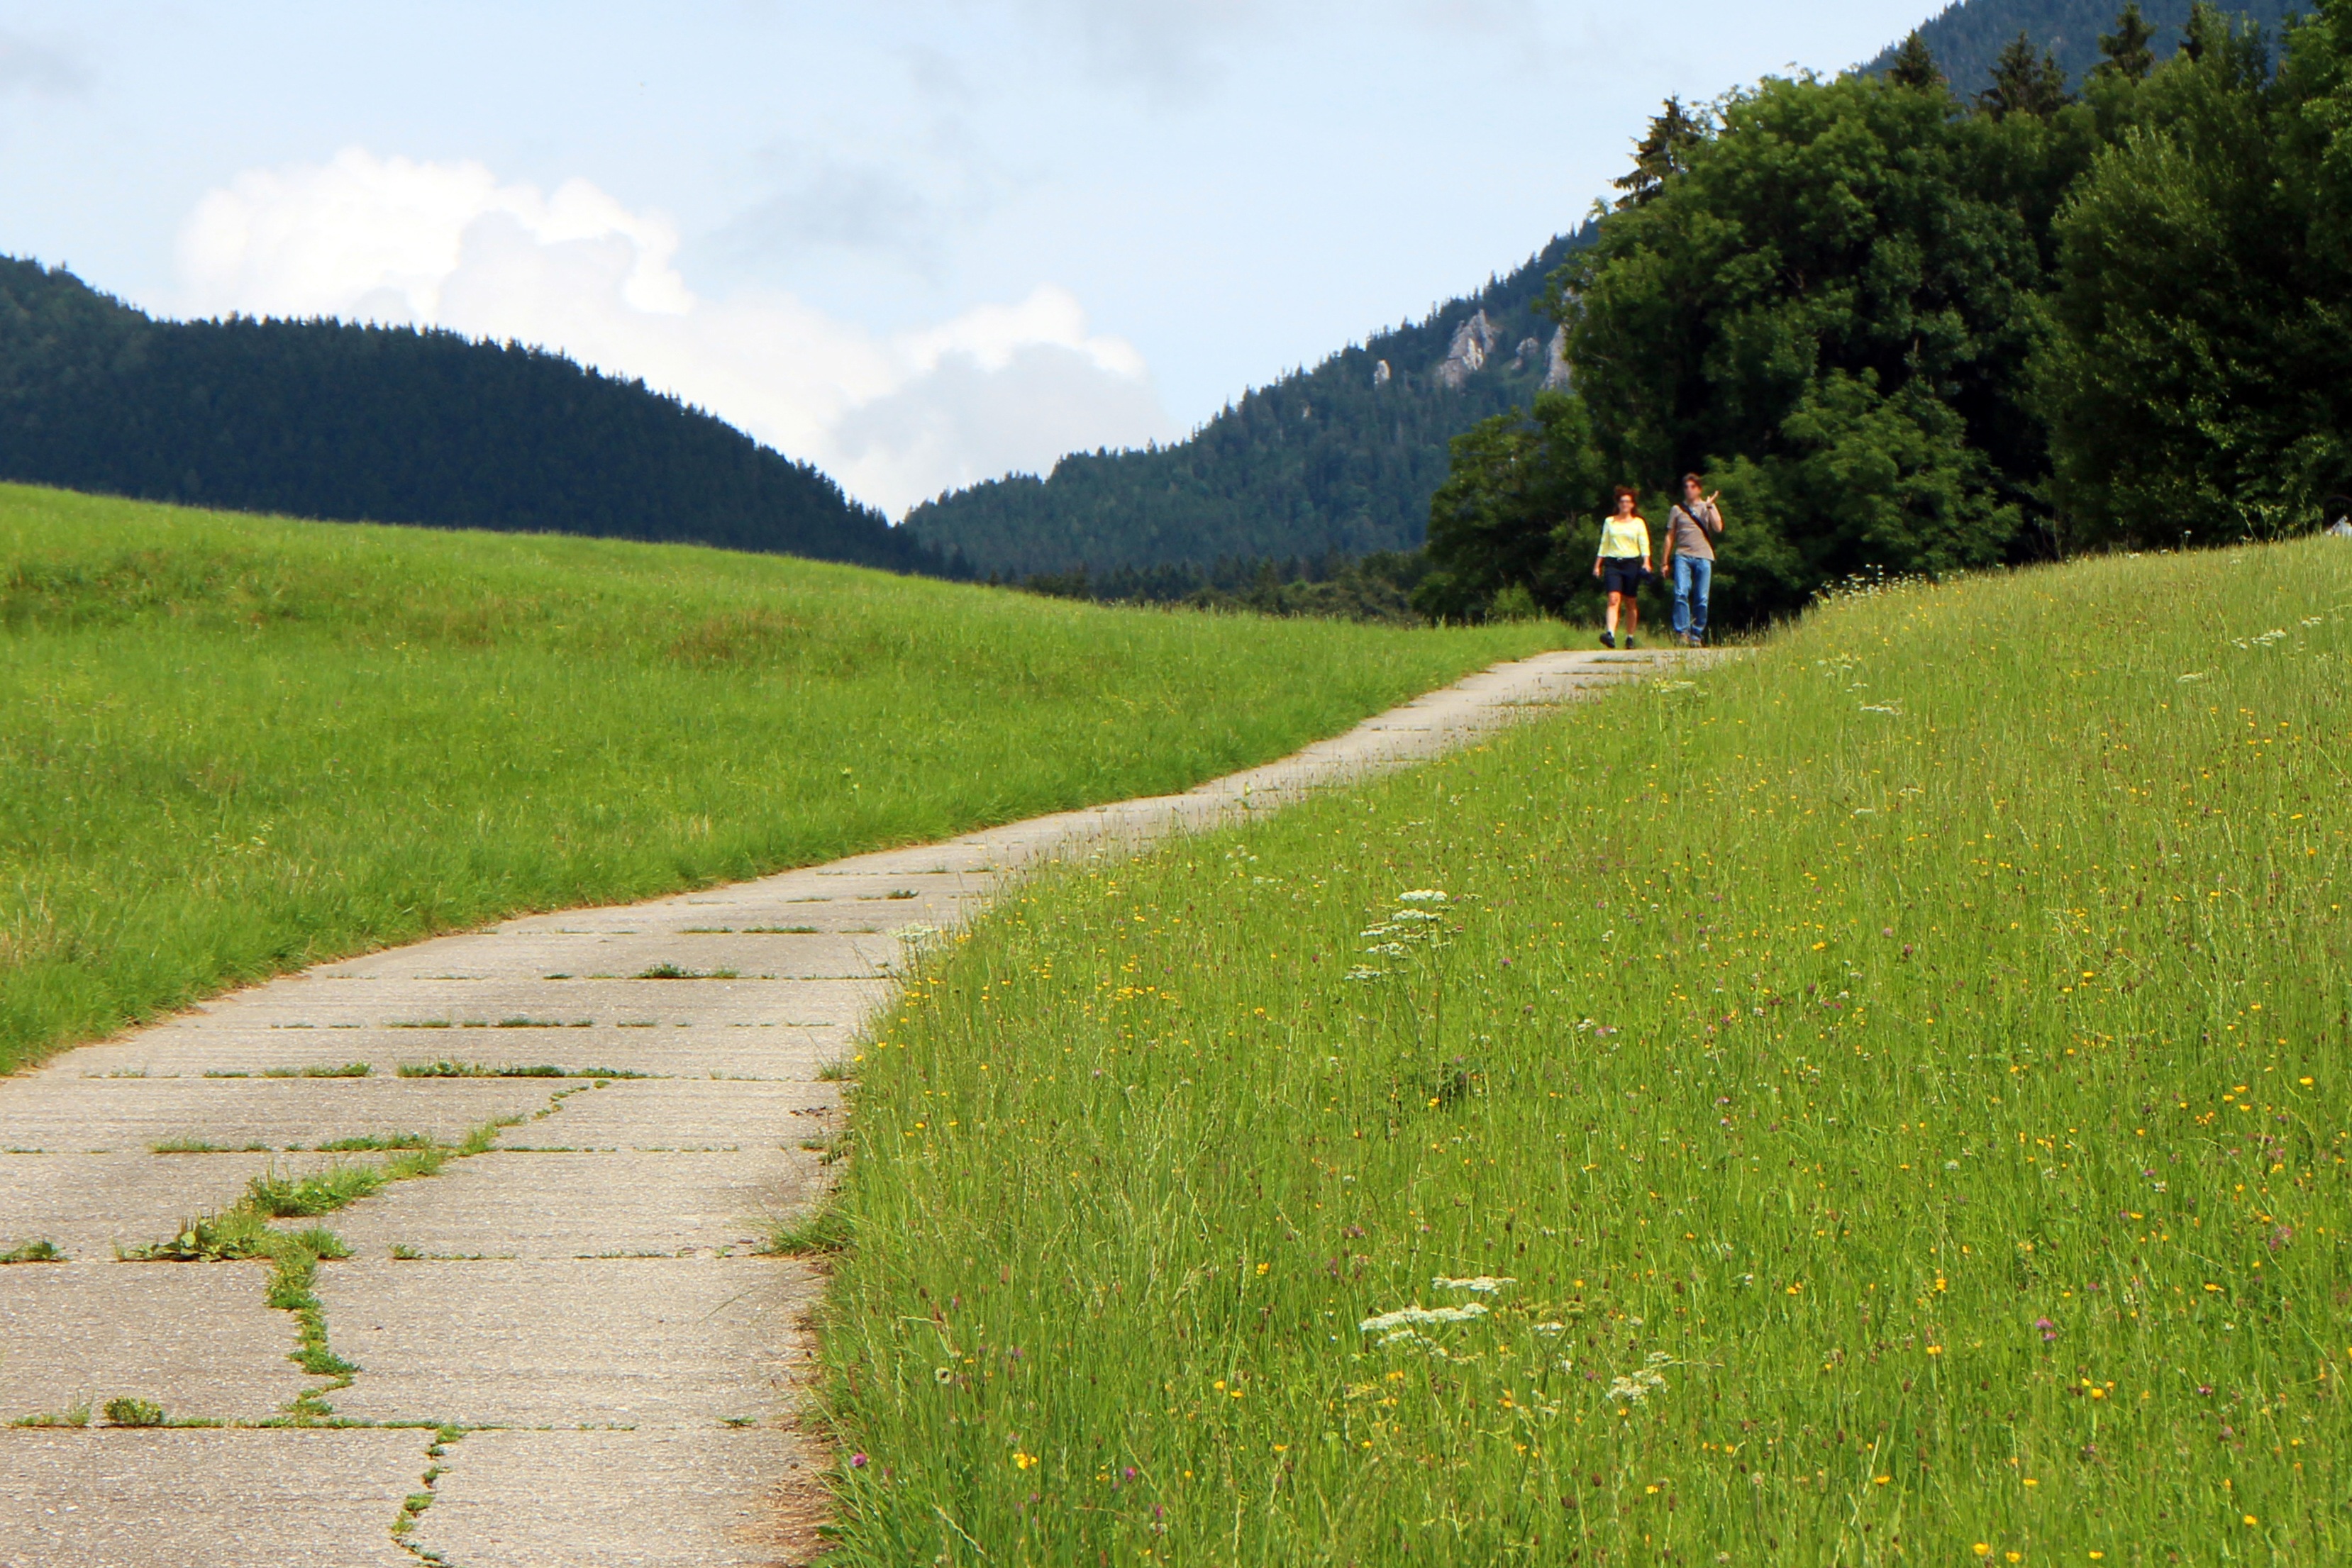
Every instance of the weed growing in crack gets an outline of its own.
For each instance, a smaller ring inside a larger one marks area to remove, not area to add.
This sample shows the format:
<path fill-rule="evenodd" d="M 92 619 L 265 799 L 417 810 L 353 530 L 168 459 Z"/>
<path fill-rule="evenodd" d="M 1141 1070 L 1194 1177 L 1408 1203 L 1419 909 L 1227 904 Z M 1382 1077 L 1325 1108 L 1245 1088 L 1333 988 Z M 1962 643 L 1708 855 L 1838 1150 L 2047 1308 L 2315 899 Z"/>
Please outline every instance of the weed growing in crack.
<path fill-rule="evenodd" d="M 445 1565 L 447 1560 L 439 1552 L 418 1545 L 411 1539 L 421 1517 L 436 1501 L 435 1486 L 447 1469 L 440 1461 L 446 1457 L 448 1447 L 466 1437 L 466 1427 L 445 1424 L 436 1427 L 435 1441 L 426 1448 L 427 1467 L 420 1478 L 422 1490 L 406 1496 L 390 1531 L 394 1542 L 425 1563 Z"/>
<path fill-rule="evenodd" d="M 156 1427 L 165 1425 L 166 1414 L 160 1406 L 139 1398 L 124 1396 L 109 1400 L 104 1406 L 104 1416 L 108 1425 L 124 1427 Z"/>
<path fill-rule="evenodd" d="M 807 1256 L 837 1252 L 846 1248 L 852 1240 L 852 1228 L 846 1214 L 830 1202 L 804 1214 L 772 1223 L 762 1252 L 778 1256 Z"/>
<path fill-rule="evenodd" d="M 0 1253 L 0 1265 L 66 1261 L 66 1254 L 53 1242 L 45 1239 L 35 1239 L 21 1243 L 12 1249 Z"/>
<path fill-rule="evenodd" d="M 815 1073 L 819 1082 L 844 1082 L 852 1078 L 851 1064 L 847 1060 L 837 1058 L 821 1064 Z"/>
<path fill-rule="evenodd" d="M 432 1146 L 432 1140 L 423 1133 L 399 1133 L 387 1134 L 373 1134 L 350 1137 L 320 1144 L 314 1146 L 317 1152 L 331 1153 L 374 1152 L 424 1149 Z"/>
<path fill-rule="evenodd" d="M 339 1165 L 302 1176 L 284 1176 L 274 1172 L 253 1177 L 248 1185 L 247 1205 L 271 1218 L 306 1218 L 332 1212 L 378 1192 L 392 1177 L 388 1167 Z"/>
<path fill-rule="evenodd" d="M 646 980 L 731 979 L 740 977 L 738 971 L 731 969 L 698 970 L 685 967 L 667 961 L 650 967 L 635 975 L 634 978 Z"/>
<path fill-rule="evenodd" d="M 60 1411 L 37 1413 L 14 1418 L 9 1424 L 14 1428 L 87 1428 L 92 1416 L 92 1405 L 85 1398 Z"/>
<path fill-rule="evenodd" d="M 445 1059 L 428 1062 L 404 1062 L 396 1069 L 401 1078 L 530 1078 L 642 1079 L 656 1075 L 641 1071 L 598 1066 L 571 1068 L 551 1064 L 495 1066 Z"/>
<path fill-rule="evenodd" d="M 370 1077 L 373 1069 L 368 1062 L 349 1062 L 341 1064 L 313 1064 L 299 1067 L 272 1067 L 264 1069 L 259 1075 L 268 1079 L 356 1079 Z"/>

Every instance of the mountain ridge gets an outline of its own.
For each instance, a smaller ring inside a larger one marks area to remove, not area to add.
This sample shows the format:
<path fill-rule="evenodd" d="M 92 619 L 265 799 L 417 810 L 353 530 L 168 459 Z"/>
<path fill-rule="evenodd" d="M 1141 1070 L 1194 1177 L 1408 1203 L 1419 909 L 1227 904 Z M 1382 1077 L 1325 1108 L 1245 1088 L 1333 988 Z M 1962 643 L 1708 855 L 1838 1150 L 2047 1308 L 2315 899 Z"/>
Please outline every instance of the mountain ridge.
<path fill-rule="evenodd" d="M 1011 576 L 1252 558 L 1352 556 L 1417 547 L 1425 532 L 1429 499 L 1447 473 L 1449 440 L 1478 420 L 1524 404 L 1538 388 L 1564 377 L 1557 327 L 1533 309 L 1552 270 L 1592 233 L 1589 225 L 1551 239 L 1518 267 L 1424 316 L 1350 344 L 1316 364 L 1245 392 L 1180 443 L 1127 451 L 1069 454 L 1045 476 L 1013 475 L 952 492 L 911 509 L 902 526 L 961 570 Z"/>
<path fill-rule="evenodd" d="M 271 319 L 157 320 L 58 268 L 0 256 L 0 478 L 123 497 L 323 518 L 694 543 L 937 573 L 941 564 L 812 465 L 790 459 L 709 413 L 633 381 L 604 375 L 557 353 L 416 329 Z"/>

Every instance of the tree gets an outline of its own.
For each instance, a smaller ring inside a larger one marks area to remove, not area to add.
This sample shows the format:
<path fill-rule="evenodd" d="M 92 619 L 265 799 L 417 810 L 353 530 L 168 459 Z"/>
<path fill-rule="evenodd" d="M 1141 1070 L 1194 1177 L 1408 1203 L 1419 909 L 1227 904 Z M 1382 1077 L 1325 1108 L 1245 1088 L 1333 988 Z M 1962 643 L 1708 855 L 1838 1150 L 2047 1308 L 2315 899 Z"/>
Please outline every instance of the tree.
<path fill-rule="evenodd" d="M 1598 518 L 1610 488 L 1593 445 L 1591 413 L 1581 396 L 1542 392 L 1527 413 L 1494 416 L 1453 439 L 1451 473 L 1432 499 L 1427 544 L 1431 570 L 1412 593 L 1414 607 L 1432 620 L 1485 620 L 1500 595 L 1520 589 L 1546 612 L 1559 613 L 1586 582 L 1576 575 L 1578 548 L 1588 569 L 1598 535 Z"/>
<path fill-rule="evenodd" d="M 1688 168 L 1647 204 L 1610 215 L 1595 246 L 1562 267 L 1548 304 L 1568 329 L 1568 352 L 1604 475 L 1657 491 L 1691 468 L 1722 487 L 1737 524 L 1719 550 L 1717 601 L 1733 620 L 1791 610 L 1822 582 L 1873 567 L 1941 572 L 2004 560 L 2042 516 L 2048 449 L 2024 368 L 2047 330 L 2041 296 L 2050 280 L 2047 219 L 2095 145 L 2088 110 L 2068 110 L 2059 121 L 1953 115 L 1948 97 L 1857 75 L 1831 81 L 1770 81 L 1727 104 L 1717 133 L 1692 150 Z"/>
<path fill-rule="evenodd" d="M 1919 30 L 1915 28 L 1906 36 L 1884 75 L 1885 79 L 1898 86 L 1924 90 L 1938 89 L 1947 85 L 1947 78 L 1937 67 L 1933 55 Z"/>
<path fill-rule="evenodd" d="M 2132 0 L 2116 17 L 2116 32 L 2100 36 L 2099 48 L 2105 60 L 2097 68 L 2098 73 L 2134 82 L 2145 80 L 2155 67 L 2155 57 L 2150 47 L 2157 30 L 2146 21 L 2137 0 Z"/>
<path fill-rule="evenodd" d="M 2021 114 L 2046 120 L 2069 102 L 2064 72 L 2047 50 L 2036 52 L 2027 34 L 2021 31 L 2001 52 L 1993 66 L 1991 84 L 1976 97 L 1979 109 L 1996 119 Z"/>
<path fill-rule="evenodd" d="M 2063 282 L 2053 312 L 2060 330 L 2039 367 L 2052 432 L 2057 498 L 2085 538 L 2131 543 L 2221 542 L 2316 522 L 2325 497 L 2352 483 L 2352 350 L 2340 302 L 2352 296 L 2352 177 L 2341 162 L 2339 127 L 2352 112 L 2352 0 L 2326 0 L 2317 18 L 2291 31 L 2285 62 L 2273 79 L 2262 37 L 2200 5 L 2180 51 L 2141 87 L 2142 125 L 2101 156 L 2073 193 L 2058 224 Z"/>
<path fill-rule="evenodd" d="M 1646 136 L 1636 145 L 1633 169 L 1612 183 L 1616 189 L 1628 193 L 1616 204 L 1621 208 L 1638 206 L 1654 199 L 1668 179 L 1686 168 L 1691 150 L 1705 141 L 1712 127 L 1705 112 L 1693 113 L 1675 96 L 1666 100 L 1660 114 L 1652 119 Z"/>

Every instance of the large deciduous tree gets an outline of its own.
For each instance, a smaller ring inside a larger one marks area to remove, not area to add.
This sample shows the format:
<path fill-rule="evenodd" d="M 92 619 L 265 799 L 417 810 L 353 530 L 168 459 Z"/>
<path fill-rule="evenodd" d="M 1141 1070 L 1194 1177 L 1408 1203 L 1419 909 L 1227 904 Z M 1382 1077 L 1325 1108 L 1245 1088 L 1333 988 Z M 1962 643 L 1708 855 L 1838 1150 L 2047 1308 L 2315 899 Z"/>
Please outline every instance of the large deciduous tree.
<path fill-rule="evenodd" d="M 2261 36 L 2200 4 L 2177 56 L 2142 85 L 2137 121 L 2079 182 L 2056 225 L 2063 259 L 2055 314 L 2062 329 L 2042 366 L 2061 504 L 2085 540 L 2210 543 L 2295 529 L 2315 521 L 2326 495 L 2352 486 L 2352 0 L 2323 0 L 2317 16 L 2290 31 L 2282 68 L 2273 78 Z"/>
<path fill-rule="evenodd" d="M 2038 517 L 2048 458 L 2023 369 L 2048 329 L 2039 294 L 2048 279 L 2047 218 L 2097 139 L 2089 113 L 1966 115 L 1942 84 L 1858 77 L 1770 81 L 1726 105 L 1719 131 L 1686 152 L 1687 167 L 1643 204 L 1612 214 L 1594 247 L 1557 274 L 1552 307 L 1569 328 L 1569 354 L 1605 466 L 1655 489 L 1688 467 L 1721 485 L 1735 524 L 1720 553 L 1717 600 L 1736 617 L 1788 609 L 1822 582 L 1857 570 L 1946 571 L 2002 560 Z"/>

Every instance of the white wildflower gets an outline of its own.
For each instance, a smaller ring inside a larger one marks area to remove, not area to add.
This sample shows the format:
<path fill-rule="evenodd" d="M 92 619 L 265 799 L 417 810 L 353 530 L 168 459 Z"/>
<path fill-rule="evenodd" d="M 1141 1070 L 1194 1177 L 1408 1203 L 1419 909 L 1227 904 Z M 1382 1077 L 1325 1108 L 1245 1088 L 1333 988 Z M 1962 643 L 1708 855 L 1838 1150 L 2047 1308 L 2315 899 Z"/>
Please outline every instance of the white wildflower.
<path fill-rule="evenodd" d="M 1448 902 L 1448 894 L 1440 890 L 1423 889 L 1405 892 L 1398 895 L 1397 902 L 1407 904 L 1444 904 Z"/>
<path fill-rule="evenodd" d="M 1538 1335 L 1556 1336 L 1565 1332 L 1565 1323 L 1558 1322 L 1536 1322 L 1531 1327 Z"/>
<path fill-rule="evenodd" d="M 1443 915 L 1418 909 L 1404 909 L 1396 913 L 1392 919 L 1397 922 L 1423 923 L 1433 923 L 1442 921 Z"/>
<path fill-rule="evenodd" d="M 1453 1307 L 1425 1308 L 1417 1304 L 1364 1320 L 1360 1324 L 1360 1331 L 1365 1333 L 1385 1333 L 1398 1328 L 1468 1322 L 1487 1315 L 1489 1309 L 1482 1303 L 1473 1302 Z"/>
<path fill-rule="evenodd" d="M 1485 1294 L 1494 1293 L 1504 1286 L 1517 1282 L 1515 1278 L 1483 1276 L 1457 1279 L 1440 1276 L 1433 1279 L 1433 1288 L 1440 1290 L 1458 1290 Z"/>
<path fill-rule="evenodd" d="M 1349 970 L 1343 977 L 1349 981 L 1364 982 L 1384 977 L 1387 971 L 1369 967 L 1359 966 Z"/>
<path fill-rule="evenodd" d="M 1673 1362 L 1665 1352 L 1652 1352 L 1646 1359 L 1646 1364 L 1628 1375 L 1621 1375 L 1612 1380 L 1605 1394 L 1610 1400 L 1639 1403 L 1654 1393 L 1664 1390 L 1668 1384 L 1659 1368 Z"/>

